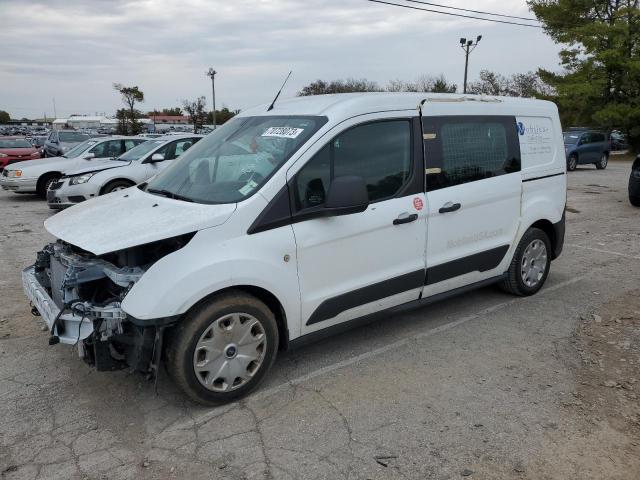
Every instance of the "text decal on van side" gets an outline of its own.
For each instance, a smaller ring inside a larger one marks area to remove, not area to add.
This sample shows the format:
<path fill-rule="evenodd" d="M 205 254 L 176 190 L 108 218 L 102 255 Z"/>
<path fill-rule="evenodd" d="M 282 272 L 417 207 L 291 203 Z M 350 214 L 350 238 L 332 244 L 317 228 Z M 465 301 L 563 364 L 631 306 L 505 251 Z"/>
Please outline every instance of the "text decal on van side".
<path fill-rule="evenodd" d="M 276 137 L 293 139 L 300 135 L 305 129 L 290 127 L 270 127 L 260 136 L 265 137 Z"/>

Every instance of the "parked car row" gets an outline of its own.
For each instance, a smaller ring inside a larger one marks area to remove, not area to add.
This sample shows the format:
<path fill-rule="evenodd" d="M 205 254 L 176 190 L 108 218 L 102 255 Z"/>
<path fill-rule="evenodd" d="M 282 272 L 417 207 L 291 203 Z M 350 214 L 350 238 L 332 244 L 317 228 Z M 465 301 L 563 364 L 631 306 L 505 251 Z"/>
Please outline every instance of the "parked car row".
<path fill-rule="evenodd" d="M 23 125 L 0 125 L 0 136 L 39 136 L 48 135 L 50 129 L 45 126 Z"/>
<path fill-rule="evenodd" d="M 137 184 L 156 174 L 167 165 L 166 161 L 175 159 L 187 150 L 203 136 L 200 135 L 174 135 L 153 139 L 142 137 L 103 137 L 87 139 L 68 150 L 63 155 L 30 161 L 15 162 L 5 168 L 0 175 L 0 188 L 17 193 L 35 193 L 42 198 L 46 198 L 50 207 L 56 209 L 61 209 L 91 198 Z"/>
<path fill-rule="evenodd" d="M 169 165 L 169 161 L 176 159 L 203 137 L 201 135 L 163 137 L 155 139 L 137 139 L 141 144 L 121 155 L 97 164 L 93 162 L 87 165 L 72 171 L 68 171 L 55 182 L 50 184 L 47 193 L 47 201 L 50 208 L 55 209 L 60 209 L 68 207 L 94 197 L 124 189 L 143 182 L 158 173 Z M 128 139 L 122 143 L 133 141 Z"/>

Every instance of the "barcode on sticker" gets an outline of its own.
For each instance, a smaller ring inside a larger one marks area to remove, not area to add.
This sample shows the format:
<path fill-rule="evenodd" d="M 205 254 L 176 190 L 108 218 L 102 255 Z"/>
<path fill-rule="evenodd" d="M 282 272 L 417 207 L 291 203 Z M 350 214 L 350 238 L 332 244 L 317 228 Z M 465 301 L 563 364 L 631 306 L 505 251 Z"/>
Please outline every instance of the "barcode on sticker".
<path fill-rule="evenodd" d="M 265 137 L 272 137 L 289 138 L 293 139 L 300 135 L 305 129 L 290 127 L 270 127 L 260 136 Z"/>

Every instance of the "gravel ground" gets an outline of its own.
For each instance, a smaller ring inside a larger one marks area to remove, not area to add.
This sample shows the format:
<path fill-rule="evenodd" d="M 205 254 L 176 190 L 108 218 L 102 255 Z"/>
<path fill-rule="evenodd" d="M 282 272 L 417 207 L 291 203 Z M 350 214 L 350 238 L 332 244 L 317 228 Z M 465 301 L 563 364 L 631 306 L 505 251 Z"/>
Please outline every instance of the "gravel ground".
<path fill-rule="evenodd" d="M 48 347 L 41 320 L 31 316 L 20 283 L 20 272 L 50 238 L 41 225 L 51 213 L 43 202 L 32 197 L 0 192 L 0 473 L 1 479 L 131 479 L 135 478 L 288 479 L 458 479 L 640 479 L 640 410 L 637 397 L 640 375 L 640 210 L 630 206 L 625 195 L 630 162 L 613 160 L 604 172 L 585 166 L 569 174 L 567 235 L 564 253 L 553 265 L 546 287 L 533 298 L 514 298 L 490 287 L 424 308 L 389 316 L 379 322 L 279 357 L 268 380 L 246 400 L 223 407 L 205 409 L 186 400 L 162 374 L 155 394 L 154 385 L 135 373 L 97 373 L 82 362 L 68 346 Z"/>

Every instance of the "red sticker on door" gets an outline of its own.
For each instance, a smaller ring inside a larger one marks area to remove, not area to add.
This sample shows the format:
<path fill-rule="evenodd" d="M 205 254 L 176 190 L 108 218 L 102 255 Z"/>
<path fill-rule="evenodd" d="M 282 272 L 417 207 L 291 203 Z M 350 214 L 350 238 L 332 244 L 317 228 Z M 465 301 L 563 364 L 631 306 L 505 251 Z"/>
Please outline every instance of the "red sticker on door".
<path fill-rule="evenodd" d="M 422 199 L 418 197 L 417 197 L 413 199 L 413 205 L 415 209 L 419 211 L 423 209 L 424 204 Z"/>

